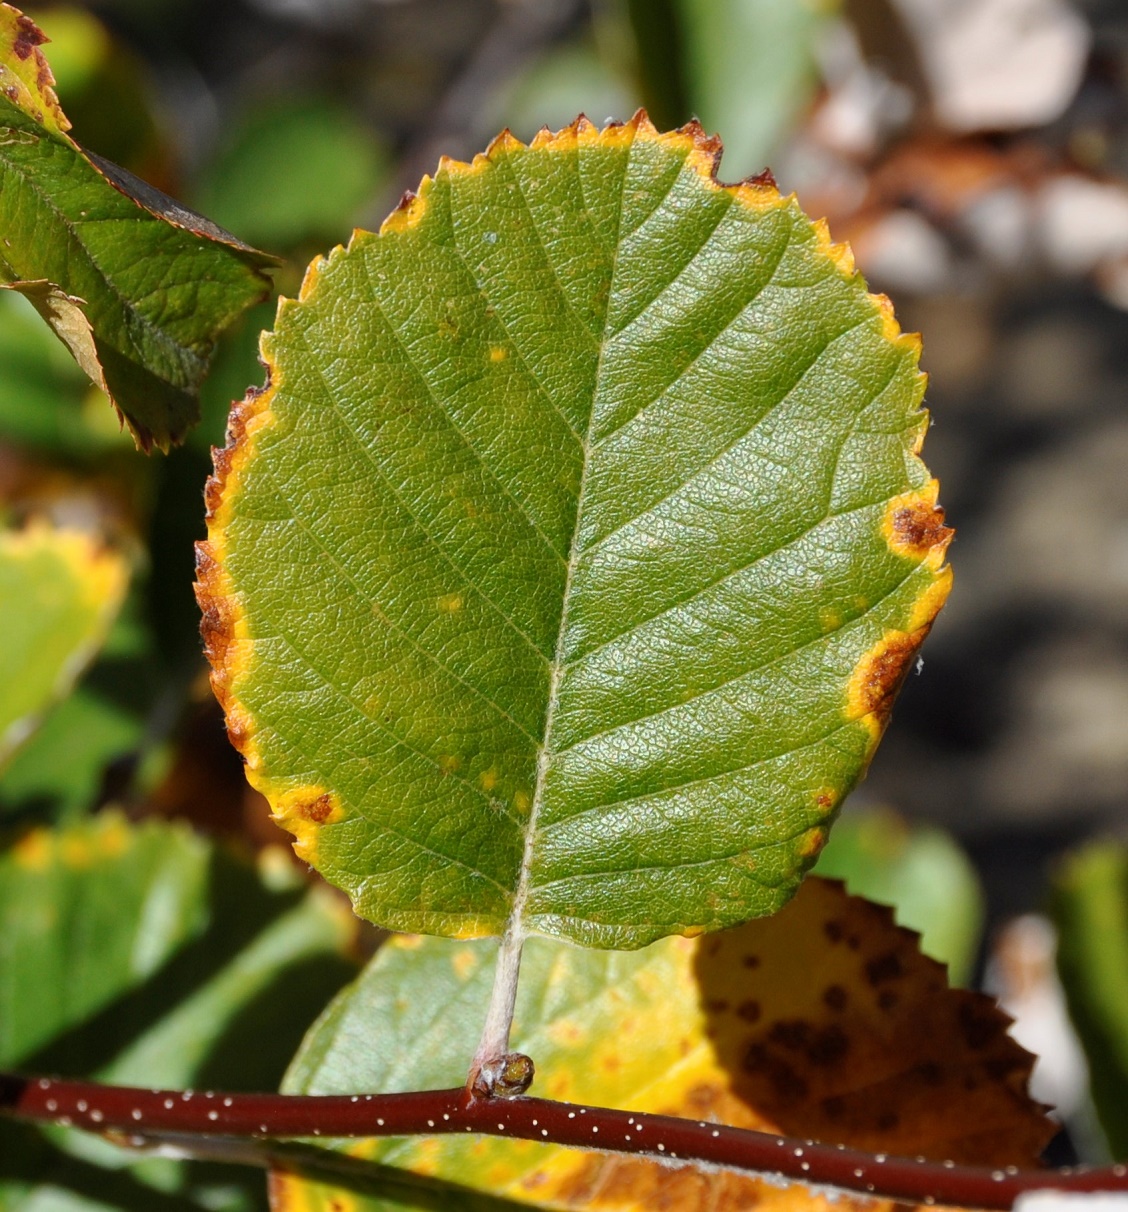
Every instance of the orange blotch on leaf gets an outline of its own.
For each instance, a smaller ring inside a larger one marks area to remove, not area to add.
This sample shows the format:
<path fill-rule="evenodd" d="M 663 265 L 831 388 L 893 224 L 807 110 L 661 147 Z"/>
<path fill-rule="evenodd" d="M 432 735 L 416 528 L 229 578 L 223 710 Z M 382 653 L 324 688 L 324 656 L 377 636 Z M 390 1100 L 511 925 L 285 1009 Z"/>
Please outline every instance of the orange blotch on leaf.
<path fill-rule="evenodd" d="M 892 550 L 899 554 L 925 561 L 933 569 L 939 570 L 954 532 L 945 522 L 944 509 L 938 505 L 938 482 L 933 478 L 923 489 L 897 496 L 890 501 L 882 523 L 883 533 Z"/>

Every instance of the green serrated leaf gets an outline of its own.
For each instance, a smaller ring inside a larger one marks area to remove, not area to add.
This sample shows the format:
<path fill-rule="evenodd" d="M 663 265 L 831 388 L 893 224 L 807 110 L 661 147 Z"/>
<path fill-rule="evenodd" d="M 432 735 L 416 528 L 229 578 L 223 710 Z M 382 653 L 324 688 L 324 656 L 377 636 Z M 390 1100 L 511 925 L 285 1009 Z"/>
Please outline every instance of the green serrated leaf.
<path fill-rule="evenodd" d="M 1059 935 L 1057 960 L 1070 1014 L 1088 1058 L 1093 1102 L 1114 1159 L 1128 1160 L 1128 846 L 1109 840 L 1096 842 L 1071 855 L 1058 874 L 1051 904 Z"/>
<path fill-rule="evenodd" d="M 107 391 L 143 448 L 179 441 L 197 416 L 196 394 L 218 333 L 269 289 L 262 269 L 273 261 L 119 168 L 81 149 L 67 133 L 69 125 L 55 98 L 50 70 L 38 47 L 46 38 L 28 18 L 6 4 L 0 6 L 0 220 L 6 233 L 0 263 L 0 281 L 27 294 L 97 386 Z"/>
<path fill-rule="evenodd" d="M 56 530 L 39 523 L 19 531 L 0 531 L 0 624 L 5 640 L 0 646 L 0 768 L 33 732 L 49 708 L 68 691 L 96 653 L 121 604 L 129 578 L 125 558 L 80 531 Z"/>
<path fill-rule="evenodd" d="M 695 126 L 661 136 L 642 115 L 599 132 L 584 120 L 526 146 L 505 134 L 470 165 L 447 162 L 381 227 L 311 266 L 298 301 L 285 301 L 263 347 L 272 381 L 237 407 L 209 489 L 210 539 L 198 550 L 204 632 L 231 735 L 301 855 L 351 895 L 360 914 L 388 927 L 458 935 L 547 933 L 598 946 L 637 947 L 665 934 L 712 929 L 779 908 L 821 846 L 835 807 L 865 769 L 897 689 L 948 590 L 947 531 L 918 448 L 925 428 L 917 339 L 900 334 L 887 301 L 868 295 L 848 253 L 765 180 L 725 188 L 712 177 L 720 146 Z"/>
<path fill-rule="evenodd" d="M 343 954 L 352 939 L 354 920 L 331 896 L 308 892 L 283 862 L 259 870 L 232 860 L 183 827 L 152 821 L 135 828 L 111 811 L 60 830 L 38 829 L 24 834 L 0 859 L 0 1066 L 134 1084 L 272 1089 L 309 1020 L 354 970 Z M 245 1198 L 215 1204 L 203 1189 L 216 1178 L 181 1166 L 147 1162 L 86 1134 L 54 1128 L 43 1131 L 0 1120 L 0 1209 L 84 1205 L 145 1209 L 165 1206 L 154 1187 L 185 1205 L 245 1207 Z"/>

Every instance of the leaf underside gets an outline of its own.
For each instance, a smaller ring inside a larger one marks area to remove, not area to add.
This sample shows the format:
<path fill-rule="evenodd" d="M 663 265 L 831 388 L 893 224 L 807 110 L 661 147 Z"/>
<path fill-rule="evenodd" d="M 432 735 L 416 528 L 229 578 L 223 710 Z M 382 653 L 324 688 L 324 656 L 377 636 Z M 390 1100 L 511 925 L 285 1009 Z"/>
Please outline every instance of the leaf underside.
<path fill-rule="evenodd" d="M 97 386 L 107 391 L 143 449 L 177 442 L 199 415 L 196 396 L 219 332 L 270 289 L 262 268 L 274 262 L 121 169 L 85 151 L 66 133 L 69 125 L 54 94 L 52 74 L 39 48 L 46 38 L 27 17 L 5 4 L 0 5 L 0 219 L 6 236 L 0 255 L 0 282 L 27 293 Z"/>
<path fill-rule="evenodd" d="M 595 952 L 544 939 L 528 942 L 514 1028 L 515 1046 L 537 1058 L 537 1092 L 561 1100 L 704 1120 L 901 1155 L 985 1165 L 1033 1165 L 1055 1126 L 1025 1092 L 1034 1058 L 1006 1034 L 1009 1019 L 984 995 L 946 988 L 943 966 L 919 953 L 916 935 L 896 926 L 889 909 L 846 894 L 841 884 L 811 876 L 780 914 L 697 940 L 670 939 L 633 953 Z M 359 979 L 339 995 L 308 1034 L 284 1084 L 294 1094 L 439 1088 L 459 1082 L 492 977 L 492 948 L 483 944 L 396 938 L 383 948 Z M 333 1142 L 332 1148 L 497 1196 L 545 1207 L 598 1210 L 762 1208 L 766 1212 L 808 1212 L 831 1207 L 826 1194 L 738 1174 L 490 1137 L 450 1136 Z M 379 1198 L 294 1175 L 278 1175 L 273 1185 L 274 1212 L 375 1212 L 382 1207 L 461 1207 L 449 1194 L 396 1195 L 386 1185 Z M 875 1205 L 846 1198 L 846 1207 Z"/>
<path fill-rule="evenodd" d="M 284 300 L 262 347 L 271 380 L 235 409 L 209 490 L 209 540 L 198 549 L 204 634 L 231 735 L 302 856 L 351 895 L 360 914 L 391 928 L 474 937 L 512 928 L 611 947 L 637 947 L 665 934 L 715 928 L 778 909 L 818 851 L 833 813 L 872 755 L 898 686 L 947 591 L 946 529 L 918 449 L 926 424 L 916 338 L 900 334 L 886 300 L 869 295 L 848 254 L 766 178 L 723 187 L 712 176 L 721 147 L 695 127 L 660 135 L 643 115 L 599 131 L 583 120 L 525 146 L 506 133 L 470 165 L 447 161 L 381 226 L 311 265 L 298 301 Z"/>

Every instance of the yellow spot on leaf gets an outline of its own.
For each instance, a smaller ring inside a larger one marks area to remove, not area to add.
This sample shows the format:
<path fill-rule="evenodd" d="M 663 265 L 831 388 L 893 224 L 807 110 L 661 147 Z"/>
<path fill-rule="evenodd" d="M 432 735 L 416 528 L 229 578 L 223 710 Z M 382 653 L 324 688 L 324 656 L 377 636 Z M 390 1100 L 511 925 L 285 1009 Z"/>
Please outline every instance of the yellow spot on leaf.
<path fill-rule="evenodd" d="M 489 352 L 489 357 L 491 362 L 498 363 L 505 361 L 508 356 L 506 349 L 500 346 L 491 346 Z"/>
<path fill-rule="evenodd" d="M 833 631 L 841 627 L 844 621 L 844 617 L 841 611 L 836 608 L 830 607 L 821 607 L 819 613 L 819 622 L 824 632 L 828 632 Z"/>
<path fill-rule="evenodd" d="M 827 831 L 822 828 L 813 828 L 805 833 L 802 837 L 799 848 L 799 852 L 803 859 L 808 860 L 812 859 L 818 855 L 825 845 L 827 838 Z"/>
<path fill-rule="evenodd" d="M 462 610 L 464 604 L 462 595 L 458 593 L 450 593 L 439 598 L 437 604 L 440 611 L 451 614 L 456 613 Z"/>
<path fill-rule="evenodd" d="M 118 857 L 131 847 L 133 836 L 125 818 L 117 813 L 102 818 L 103 823 L 97 835 L 97 844 L 102 855 L 109 858 Z"/>
<path fill-rule="evenodd" d="M 316 865 L 318 833 L 324 825 L 338 822 L 345 817 L 337 798 L 333 793 L 318 785 L 303 785 L 274 796 L 271 801 L 275 820 L 294 835 L 294 850 L 299 857 L 312 865 Z"/>
<path fill-rule="evenodd" d="M 479 776 L 479 782 L 482 789 L 488 792 L 493 790 L 497 786 L 498 780 L 498 775 L 496 770 L 492 767 L 482 772 Z"/>
<path fill-rule="evenodd" d="M 470 950 L 461 950 L 456 952 L 452 960 L 452 964 L 456 974 L 460 980 L 465 981 L 476 971 L 479 965 L 479 960 L 477 954 Z"/>
<path fill-rule="evenodd" d="M 73 834 L 64 834 L 59 841 L 59 853 L 63 863 L 68 867 L 79 870 L 87 868 L 91 865 L 95 857 L 95 851 L 90 838 Z"/>

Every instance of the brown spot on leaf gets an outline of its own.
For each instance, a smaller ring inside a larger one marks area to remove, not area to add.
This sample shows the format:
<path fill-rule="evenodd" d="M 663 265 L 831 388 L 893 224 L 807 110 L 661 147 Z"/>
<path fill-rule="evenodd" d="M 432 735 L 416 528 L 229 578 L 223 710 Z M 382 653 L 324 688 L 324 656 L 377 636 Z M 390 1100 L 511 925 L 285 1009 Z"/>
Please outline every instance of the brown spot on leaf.
<path fill-rule="evenodd" d="M 746 999 L 739 1004 L 736 1011 L 737 1015 L 746 1022 L 753 1023 L 758 1022 L 762 1015 L 762 1011 L 760 1003 L 753 999 Z"/>
<path fill-rule="evenodd" d="M 47 40 L 46 35 L 27 17 L 21 14 L 17 19 L 17 32 L 13 44 L 13 51 L 20 60 L 26 60 L 33 54 L 37 47 L 44 44 Z"/>
<path fill-rule="evenodd" d="M 930 624 L 910 633 L 895 631 L 888 632 L 864 655 L 853 676 L 849 694 L 851 719 L 873 714 L 882 725 L 891 712 L 894 701 L 910 670 L 914 659 L 930 628 Z"/>
<path fill-rule="evenodd" d="M 943 1072 L 941 1067 L 938 1063 L 930 1061 L 916 1066 L 914 1072 L 921 1082 L 930 1086 L 937 1086 L 943 1083 Z"/>
<path fill-rule="evenodd" d="M 770 168 L 766 167 L 757 174 L 750 175 L 744 178 L 743 183 L 758 187 L 766 187 L 772 189 L 777 189 L 778 185 Z"/>
<path fill-rule="evenodd" d="M 332 812 L 332 801 L 329 793 L 324 793 L 311 802 L 299 806 L 297 811 L 303 818 L 317 824 L 324 824 Z"/>
<path fill-rule="evenodd" d="M 689 1089 L 686 1095 L 686 1103 L 695 1115 L 702 1116 L 706 1114 L 719 1104 L 722 1098 L 722 1088 L 716 1083 L 698 1083 Z M 678 1114 L 680 1109 L 675 1109 L 673 1114 Z"/>
<path fill-rule="evenodd" d="M 865 966 L 866 979 L 873 986 L 901 977 L 903 973 L 903 969 L 899 955 L 894 951 L 889 951 L 868 961 Z"/>
<path fill-rule="evenodd" d="M 836 1065 L 846 1056 L 850 1049 L 849 1039 L 844 1030 L 835 1023 L 818 1031 L 806 1049 L 809 1060 L 816 1065 L 826 1067 Z"/>
<path fill-rule="evenodd" d="M 753 1044 L 746 1053 L 742 1067 L 746 1073 L 763 1077 L 769 1083 L 776 1101 L 784 1106 L 799 1104 L 808 1098 L 809 1084 L 797 1071 L 793 1064 L 772 1052 L 762 1044 Z"/>
<path fill-rule="evenodd" d="M 769 1038 L 772 1042 L 792 1051 L 800 1051 L 807 1047 L 811 1039 L 813 1027 L 811 1023 L 803 1019 L 780 1020 L 770 1029 Z"/>
<path fill-rule="evenodd" d="M 843 1119 L 846 1113 L 846 1105 L 844 1099 L 839 1096 L 832 1096 L 823 1100 L 821 1105 L 824 1114 L 828 1120 L 835 1122 Z"/>
<path fill-rule="evenodd" d="M 835 984 L 827 987 L 823 995 L 823 1001 L 832 1010 L 840 1012 L 845 1009 L 849 999 L 846 990 L 840 985 Z"/>
<path fill-rule="evenodd" d="M 989 1003 L 985 1005 L 978 1001 L 968 999 L 960 1006 L 958 1018 L 961 1033 L 969 1048 L 976 1051 L 983 1049 L 999 1034 L 1001 1029 L 998 1011 Z"/>
<path fill-rule="evenodd" d="M 924 557 L 936 546 L 946 547 L 954 533 L 953 529 L 944 524 L 945 515 L 942 507 L 932 504 L 925 500 L 918 500 L 912 503 L 900 506 L 892 512 L 891 526 L 897 547 Z"/>

